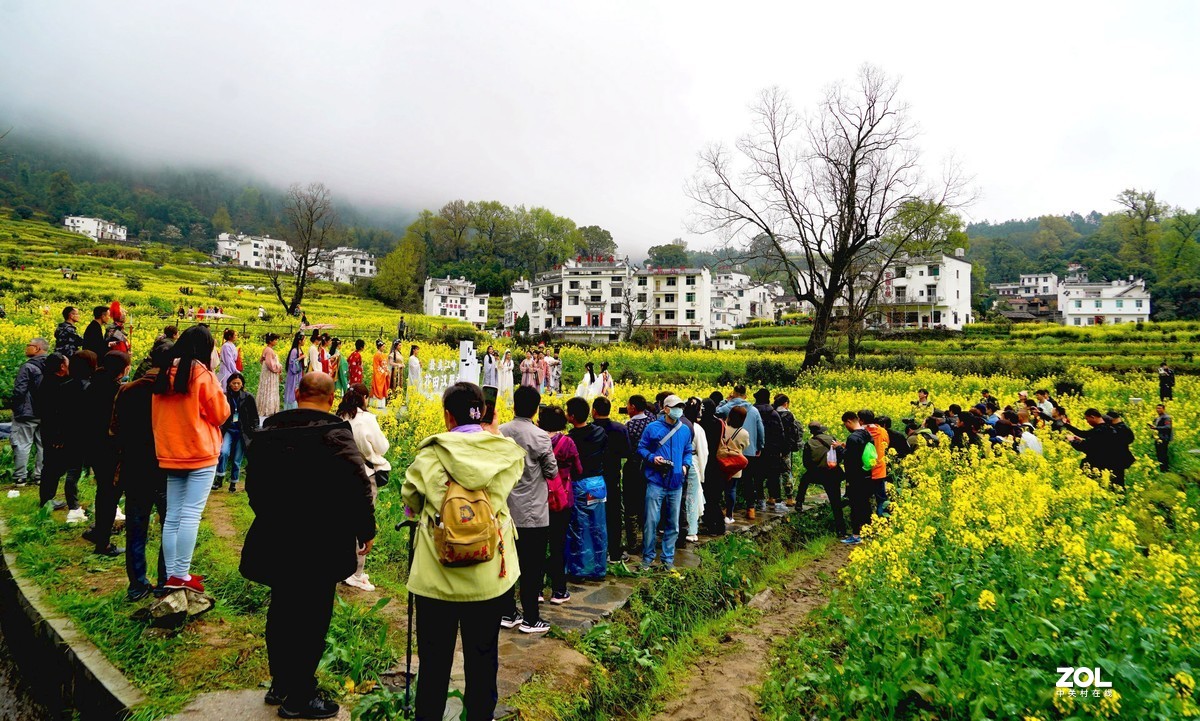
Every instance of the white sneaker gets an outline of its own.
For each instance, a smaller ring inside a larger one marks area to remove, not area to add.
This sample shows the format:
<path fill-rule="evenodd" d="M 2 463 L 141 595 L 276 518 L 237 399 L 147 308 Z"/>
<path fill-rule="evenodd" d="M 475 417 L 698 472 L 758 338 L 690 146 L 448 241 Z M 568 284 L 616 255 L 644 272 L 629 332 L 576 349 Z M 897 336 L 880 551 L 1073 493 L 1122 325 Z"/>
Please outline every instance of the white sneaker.
<path fill-rule="evenodd" d="M 777 502 L 774 506 L 774 512 L 782 514 L 788 512 L 788 506 L 783 502 Z"/>
<path fill-rule="evenodd" d="M 724 521 L 726 525 L 731 525 L 735 522 L 734 518 L 730 517 L 725 517 Z"/>
<path fill-rule="evenodd" d="M 84 522 L 87 520 L 86 514 L 82 508 L 76 508 L 78 509 L 69 510 L 65 520 L 69 524 L 74 524 Z"/>
<path fill-rule="evenodd" d="M 376 590 L 376 587 L 364 578 L 361 576 L 353 575 L 344 580 L 344 584 L 366 591 L 372 591 Z"/>
<path fill-rule="evenodd" d="M 767 508 L 767 499 L 761 499 L 758 503 L 758 510 L 766 512 Z"/>
<path fill-rule="evenodd" d="M 115 512 L 114 521 L 126 521 L 126 516 L 118 505 Z"/>
<path fill-rule="evenodd" d="M 693 534 L 692 535 L 688 535 L 684 538 L 689 542 L 698 542 L 699 539 L 697 534 Z"/>

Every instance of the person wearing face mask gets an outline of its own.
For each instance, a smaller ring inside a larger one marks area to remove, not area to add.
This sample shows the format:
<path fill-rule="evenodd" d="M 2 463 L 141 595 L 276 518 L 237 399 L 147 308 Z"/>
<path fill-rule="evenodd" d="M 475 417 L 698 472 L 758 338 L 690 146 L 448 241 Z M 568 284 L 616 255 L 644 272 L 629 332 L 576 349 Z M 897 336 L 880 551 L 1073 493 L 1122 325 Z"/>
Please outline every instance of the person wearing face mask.
<path fill-rule="evenodd" d="M 678 395 L 669 395 L 663 400 L 664 416 L 649 424 L 641 436 L 638 447 L 638 453 L 644 461 L 647 484 L 645 502 L 642 558 L 641 565 L 643 572 L 649 569 L 656 556 L 656 531 L 665 506 L 666 515 L 662 551 L 664 569 L 674 570 L 675 547 L 679 532 L 679 515 L 682 486 L 693 462 L 693 445 L 692 430 L 682 421 L 685 402 Z"/>

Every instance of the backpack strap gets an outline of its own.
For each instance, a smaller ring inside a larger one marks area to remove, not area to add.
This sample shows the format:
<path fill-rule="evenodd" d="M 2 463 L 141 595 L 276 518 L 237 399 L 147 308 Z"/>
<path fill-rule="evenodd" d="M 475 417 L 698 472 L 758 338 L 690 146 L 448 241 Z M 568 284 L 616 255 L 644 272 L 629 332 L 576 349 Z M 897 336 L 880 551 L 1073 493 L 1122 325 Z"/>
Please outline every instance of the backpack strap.
<path fill-rule="evenodd" d="M 658 448 L 661 449 L 669 440 L 683 425 L 682 420 L 678 421 L 666 435 L 658 441 Z"/>

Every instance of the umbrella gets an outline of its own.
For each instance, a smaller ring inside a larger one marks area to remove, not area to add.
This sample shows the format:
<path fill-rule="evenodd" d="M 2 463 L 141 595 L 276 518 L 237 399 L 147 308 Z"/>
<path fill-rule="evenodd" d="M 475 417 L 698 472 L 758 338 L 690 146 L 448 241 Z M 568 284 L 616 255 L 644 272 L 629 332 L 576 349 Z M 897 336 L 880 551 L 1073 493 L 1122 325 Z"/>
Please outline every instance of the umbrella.
<path fill-rule="evenodd" d="M 205 313 L 203 317 L 207 319 L 217 318 L 220 319 L 234 319 L 234 317 L 228 314 L 220 313 Z"/>
<path fill-rule="evenodd" d="M 311 330 L 318 329 L 322 330 L 327 329 L 331 329 L 337 327 L 333 324 L 310 324 L 306 325 L 301 325 L 299 330 Z"/>

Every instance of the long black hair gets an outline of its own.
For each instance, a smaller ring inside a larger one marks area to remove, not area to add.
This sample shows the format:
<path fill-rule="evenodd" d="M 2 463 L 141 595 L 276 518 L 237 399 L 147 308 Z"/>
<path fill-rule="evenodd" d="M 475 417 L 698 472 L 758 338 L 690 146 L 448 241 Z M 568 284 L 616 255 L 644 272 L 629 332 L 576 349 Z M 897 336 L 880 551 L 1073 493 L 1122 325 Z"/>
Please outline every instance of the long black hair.
<path fill-rule="evenodd" d="M 302 344 L 305 337 L 304 332 L 295 332 L 291 346 L 289 350 L 289 359 L 291 351 L 297 351 L 297 358 L 303 357 L 300 350 Z"/>
<path fill-rule="evenodd" d="M 593 363 L 589 361 L 590 362 L 585 363 L 585 369 L 589 377 L 589 384 L 594 383 L 596 376 Z"/>
<path fill-rule="evenodd" d="M 362 394 L 357 384 L 349 389 L 343 396 L 336 410 L 336 415 L 347 420 L 353 419 L 357 413 L 366 409 L 367 401 L 366 396 Z"/>
<path fill-rule="evenodd" d="M 186 394 L 189 389 L 194 363 L 199 361 L 207 370 L 215 342 L 207 326 L 197 325 L 184 330 L 159 367 L 159 373 L 155 380 L 153 394 L 168 394 L 173 392 Z M 173 384 L 170 379 L 170 368 L 177 361 L 176 375 Z"/>

